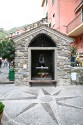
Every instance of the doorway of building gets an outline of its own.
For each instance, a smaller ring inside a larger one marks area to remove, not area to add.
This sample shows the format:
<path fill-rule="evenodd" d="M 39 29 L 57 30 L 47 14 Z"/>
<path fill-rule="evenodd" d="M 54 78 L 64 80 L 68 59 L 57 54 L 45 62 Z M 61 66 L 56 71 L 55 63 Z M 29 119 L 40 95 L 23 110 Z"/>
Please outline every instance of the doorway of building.
<path fill-rule="evenodd" d="M 31 50 L 31 80 L 54 80 L 54 66 L 55 68 L 54 63 L 54 50 Z"/>

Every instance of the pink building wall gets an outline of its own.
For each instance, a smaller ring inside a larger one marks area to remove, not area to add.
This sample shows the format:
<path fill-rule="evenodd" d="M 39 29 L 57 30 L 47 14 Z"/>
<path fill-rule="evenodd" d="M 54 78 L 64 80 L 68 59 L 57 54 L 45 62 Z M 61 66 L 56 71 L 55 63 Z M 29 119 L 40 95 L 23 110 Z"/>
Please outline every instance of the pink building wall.
<path fill-rule="evenodd" d="M 44 13 L 45 16 L 47 11 L 48 13 L 48 22 L 51 23 L 51 28 L 53 28 L 65 34 L 67 34 L 66 29 L 67 29 L 67 25 L 80 14 L 81 10 L 82 9 L 80 9 L 76 11 L 75 11 L 78 6 L 82 1 L 83 0 L 55 0 L 54 5 L 52 5 L 52 0 L 48 0 L 48 2 L 47 7 L 45 2 L 43 7 Z M 83 52 L 83 37 L 81 40 L 81 38 L 83 35 L 83 34 L 81 35 L 80 35 L 75 38 L 77 40 L 73 43 L 71 44 L 75 46 L 76 46 L 79 52 Z M 53 15 L 55 12 L 55 17 L 53 17 Z M 46 0 L 45 1 L 46 3 Z"/>
<path fill-rule="evenodd" d="M 48 21 L 49 19 L 52 25 L 52 28 L 59 30 L 58 29 L 59 22 L 58 19 L 59 21 L 58 17 L 58 13 L 59 13 L 57 8 L 58 4 L 58 0 L 55 0 L 55 2 L 53 6 L 52 4 L 52 0 L 48 0 Z M 55 14 L 55 17 L 53 17 L 53 14 Z M 55 25 L 54 26 L 54 24 L 55 24 Z"/>
<path fill-rule="evenodd" d="M 48 0 L 48 3 L 46 7 L 46 3 L 44 3 L 44 7 L 43 8 L 44 12 L 44 16 L 46 12 L 45 13 L 46 9 L 48 11 L 48 21 L 52 23 L 53 24 L 55 24 L 54 28 L 53 26 L 52 28 L 59 30 L 61 32 L 66 34 L 66 24 L 67 26 L 69 22 L 70 23 L 71 20 L 75 18 L 75 15 L 74 10 L 76 5 L 74 4 L 76 4 L 75 1 L 77 0 L 55 0 L 54 5 L 52 5 L 52 0 Z M 53 15 L 55 12 L 55 17 L 53 17 Z M 49 8 L 47 9 L 45 8 Z"/>
<path fill-rule="evenodd" d="M 55 23 L 55 26 L 51 28 L 53 28 L 56 29 L 65 34 L 66 34 L 66 26 L 81 12 L 79 11 L 75 13 L 75 11 L 76 7 L 80 4 L 82 0 L 55 0 L 54 5 L 52 5 L 52 0 L 48 0 L 48 3 L 46 7 L 46 0 L 45 0 L 44 7 L 43 5 L 44 16 L 44 18 L 46 14 L 48 11 L 48 22 L 50 23 L 51 21 L 52 24 Z M 53 19 L 53 15 L 55 12 L 55 16 Z"/>
<path fill-rule="evenodd" d="M 81 0 L 75 0 L 75 8 L 83 1 Z"/>
<path fill-rule="evenodd" d="M 60 31 L 65 34 L 66 34 L 66 27 L 75 17 L 74 8 L 75 10 L 75 0 L 60 0 Z"/>
<path fill-rule="evenodd" d="M 82 34 L 77 37 L 76 41 L 71 44 L 72 46 L 76 46 L 77 50 L 79 53 L 83 53 L 83 34 Z"/>

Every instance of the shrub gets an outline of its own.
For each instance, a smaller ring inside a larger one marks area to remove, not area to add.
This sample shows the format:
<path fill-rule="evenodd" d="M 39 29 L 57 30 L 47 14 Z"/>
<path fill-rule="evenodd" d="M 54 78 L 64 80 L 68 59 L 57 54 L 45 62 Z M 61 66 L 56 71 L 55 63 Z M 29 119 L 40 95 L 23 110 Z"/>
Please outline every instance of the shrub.
<path fill-rule="evenodd" d="M 2 113 L 4 109 L 5 105 L 1 102 L 0 103 L 0 113 Z"/>

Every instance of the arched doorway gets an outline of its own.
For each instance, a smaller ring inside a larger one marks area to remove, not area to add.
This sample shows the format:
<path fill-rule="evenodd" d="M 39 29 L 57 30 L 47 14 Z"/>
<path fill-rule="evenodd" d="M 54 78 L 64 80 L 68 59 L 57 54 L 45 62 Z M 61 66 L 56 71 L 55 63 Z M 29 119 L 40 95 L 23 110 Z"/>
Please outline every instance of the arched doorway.
<path fill-rule="evenodd" d="M 32 39 L 29 45 L 29 57 L 30 57 L 29 61 L 30 59 L 29 64 L 29 73 L 30 71 L 29 77 L 30 75 L 29 80 L 32 82 L 45 82 L 56 81 L 56 46 L 55 42 L 51 39 L 51 37 L 46 34 L 42 33 L 43 34 L 38 34 L 37 36 Z"/>
<path fill-rule="evenodd" d="M 29 47 L 56 47 L 56 46 L 55 42 L 51 39 L 51 37 L 46 34 L 42 33 L 40 34 L 39 34 L 31 40 L 30 45 L 29 43 Z"/>

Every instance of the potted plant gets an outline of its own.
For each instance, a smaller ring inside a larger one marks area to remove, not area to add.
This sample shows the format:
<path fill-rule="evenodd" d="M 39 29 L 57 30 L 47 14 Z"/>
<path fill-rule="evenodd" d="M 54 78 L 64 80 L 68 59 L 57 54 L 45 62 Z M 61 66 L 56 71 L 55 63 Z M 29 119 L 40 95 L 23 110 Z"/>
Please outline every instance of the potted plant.
<path fill-rule="evenodd" d="M 0 103 L 0 122 L 1 124 L 1 120 L 2 118 L 5 105 L 1 102 Z"/>

